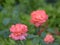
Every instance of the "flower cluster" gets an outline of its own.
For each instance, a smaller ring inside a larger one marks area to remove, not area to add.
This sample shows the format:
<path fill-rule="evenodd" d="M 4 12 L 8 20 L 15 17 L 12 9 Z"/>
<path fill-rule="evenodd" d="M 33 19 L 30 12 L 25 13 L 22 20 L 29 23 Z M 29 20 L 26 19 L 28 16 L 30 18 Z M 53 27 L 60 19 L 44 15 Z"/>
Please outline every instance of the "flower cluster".
<path fill-rule="evenodd" d="M 15 24 L 17 25 L 12 25 L 10 29 L 11 34 L 8 36 L 15 40 L 24 40 L 27 35 L 27 33 L 26 33 L 28 30 L 26 25 L 22 24 Z"/>
<path fill-rule="evenodd" d="M 33 11 L 31 14 L 31 20 L 30 20 L 32 24 L 33 24 L 37 27 L 41 26 L 45 21 L 46 23 L 47 18 L 48 20 L 48 16 L 45 11 L 46 10 L 36 10 L 38 11 Z"/>
<path fill-rule="evenodd" d="M 22 40 L 26 39 L 27 33 L 28 30 L 26 25 L 22 24 L 15 24 L 17 25 L 12 25 L 10 29 L 11 34 L 8 36 L 15 40 Z M 48 16 L 45 11 L 46 10 L 35 10 L 37 11 L 33 11 L 31 14 L 31 20 L 30 20 L 32 24 L 33 24 L 37 27 L 41 26 L 44 22 L 45 23 L 48 18 Z M 54 41 L 54 37 L 50 34 L 47 34 L 45 38 L 44 39 L 44 43 L 45 41 L 48 45 L 48 43 L 52 43 Z M 43 29 L 39 31 L 38 34 L 40 34 L 45 30 Z"/>

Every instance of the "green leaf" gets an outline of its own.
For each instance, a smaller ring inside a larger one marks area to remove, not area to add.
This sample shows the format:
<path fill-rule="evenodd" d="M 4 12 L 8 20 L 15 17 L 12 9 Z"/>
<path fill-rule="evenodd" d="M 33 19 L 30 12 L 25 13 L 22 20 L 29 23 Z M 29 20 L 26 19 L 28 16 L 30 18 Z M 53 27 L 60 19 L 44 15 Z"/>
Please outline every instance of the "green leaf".
<path fill-rule="evenodd" d="M 43 45 L 47 45 L 41 37 L 40 40 L 40 44 Z"/>
<path fill-rule="evenodd" d="M 5 0 L 7 4 L 14 4 L 15 2 L 15 0 Z"/>
<path fill-rule="evenodd" d="M 10 23 L 11 19 L 9 18 L 4 18 L 2 23 L 5 25 L 8 25 Z"/>
<path fill-rule="evenodd" d="M 47 31 L 51 33 L 55 33 L 55 32 L 53 28 L 48 28 Z"/>
<path fill-rule="evenodd" d="M 1 31 L 0 32 L 0 36 L 6 38 L 8 38 L 10 33 L 8 29 L 6 29 Z"/>
<path fill-rule="evenodd" d="M 33 45 L 31 40 L 26 40 L 26 45 Z"/>
<path fill-rule="evenodd" d="M 54 43 L 50 43 L 47 45 L 60 45 L 56 42 L 52 42 Z"/>
<path fill-rule="evenodd" d="M 51 45 L 60 45 L 56 42 L 55 42 Z"/>
<path fill-rule="evenodd" d="M 46 32 L 42 32 L 41 35 L 42 39 L 43 38 L 46 36 Z"/>
<path fill-rule="evenodd" d="M 39 38 L 34 38 L 32 41 L 33 45 L 39 45 Z"/>
<path fill-rule="evenodd" d="M 33 38 L 38 37 L 38 35 L 29 34 L 27 37 L 28 39 L 32 39 Z"/>

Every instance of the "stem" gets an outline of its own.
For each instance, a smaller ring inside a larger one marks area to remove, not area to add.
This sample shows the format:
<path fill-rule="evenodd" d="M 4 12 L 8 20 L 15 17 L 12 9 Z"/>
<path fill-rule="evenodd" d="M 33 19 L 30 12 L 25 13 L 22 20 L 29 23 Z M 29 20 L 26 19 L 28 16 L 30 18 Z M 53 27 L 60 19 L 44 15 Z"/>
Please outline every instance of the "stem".
<path fill-rule="evenodd" d="M 33 34 L 37 35 L 37 34 L 40 29 L 40 27 L 34 27 L 35 29 L 35 33 Z"/>
<path fill-rule="evenodd" d="M 19 40 L 18 42 L 17 40 L 15 45 L 19 45 Z"/>
<path fill-rule="evenodd" d="M 23 42 L 19 40 L 15 42 L 17 43 L 14 45 L 22 45 L 20 44 L 25 45 L 21 43 L 23 43 Z"/>
<path fill-rule="evenodd" d="M 24 45 L 23 41 L 22 40 L 20 41 L 22 45 Z"/>

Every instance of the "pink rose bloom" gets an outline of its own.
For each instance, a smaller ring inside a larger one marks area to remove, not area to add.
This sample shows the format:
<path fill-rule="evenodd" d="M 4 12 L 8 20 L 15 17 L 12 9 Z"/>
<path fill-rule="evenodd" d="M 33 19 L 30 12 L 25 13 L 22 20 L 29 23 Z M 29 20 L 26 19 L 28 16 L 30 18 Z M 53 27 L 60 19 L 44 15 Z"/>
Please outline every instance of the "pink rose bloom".
<path fill-rule="evenodd" d="M 12 25 L 10 29 L 11 30 L 9 31 L 15 33 L 13 32 L 17 33 L 15 32 L 26 33 L 28 31 L 27 26 L 23 24 L 15 24 L 17 25 Z"/>
<path fill-rule="evenodd" d="M 44 42 L 46 42 L 48 44 L 53 42 L 54 41 L 54 37 L 50 34 L 47 34 L 45 38 L 44 37 Z"/>
<path fill-rule="evenodd" d="M 22 24 L 15 24 L 17 25 L 12 25 L 10 29 L 11 34 L 8 36 L 15 40 L 24 40 L 27 35 L 27 33 L 26 33 L 28 30 L 26 25 Z"/>
<path fill-rule="evenodd" d="M 48 16 L 45 11 L 46 10 L 36 10 L 38 11 L 33 11 L 31 14 L 31 20 L 30 20 L 32 24 L 33 24 L 37 27 L 38 27 L 44 23 L 44 21 L 45 23 L 48 18 Z"/>

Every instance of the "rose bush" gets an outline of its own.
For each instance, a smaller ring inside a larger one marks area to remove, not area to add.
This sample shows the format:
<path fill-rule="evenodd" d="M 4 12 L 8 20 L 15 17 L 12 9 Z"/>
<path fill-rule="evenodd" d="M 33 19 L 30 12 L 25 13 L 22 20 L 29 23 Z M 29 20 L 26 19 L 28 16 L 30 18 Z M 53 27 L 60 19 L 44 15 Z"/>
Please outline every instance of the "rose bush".
<path fill-rule="evenodd" d="M 35 37 L 37 35 L 37 36 L 39 38 L 39 37 L 42 37 L 43 35 L 41 35 L 42 34 L 42 31 L 44 33 L 45 30 L 44 29 L 40 31 L 40 28 L 44 22 L 45 23 L 47 21 L 48 18 L 48 15 L 46 14 L 45 10 L 37 10 L 37 11 L 34 11 L 31 13 L 31 19 L 30 20 L 31 22 L 30 23 L 34 24 L 34 27 L 35 27 L 35 32 L 36 34 L 33 33 L 33 34 L 30 34 L 29 33 L 28 34 L 26 33 L 29 30 L 27 29 L 28 27 L 25 25 L 24 24 L 16 24 L 16 25 L 12 25 L 10 29 L 11 34 L 8 36 L 14 40 L 17 40 L 17 41 L 19 40 L 21 41 L 26 39 L 27 40 L 27 37 L 28 39 L 32 39 L 32 40 L 35 39 L 36 37 Z M 53 44 L 55 39 L 53 36 L 53 35 L 51 35 L 53 33 L 48 31 L 46 33 L 45 37 L 42 38 L 42 40 L 45 40 L 43 41 L 44 43 L 49 45 L 49 44 Z M 31 35 L 35 35 L 29 38 L 29 35 L 31 36 Z M 40 45 L 40 41 L 38 42 L 38 45 Z M 48 34 L 48 33 L 51 33 L 51 34 Z M 56 34 L 55 32 L 54 34 Z M 24 43 L 22 43 L 24 45 Z M 18 43 L 17 44 L 18 45 Z M 47 27 L 48 28 L 48 27 Z M 40 31 L 40 32 L 39 31 Z M 40 35 L 39 34 L 40 34 Z"/>
<path fill-rule="evenodd" d="M 46 1 L 44 0 L 0 0 L 0 45 L 60 45 L 60 0 L 56 0 L 56 2 L 54 2 L 54 0 L 53 1 L 52 3 L 51 0 Z"/>

